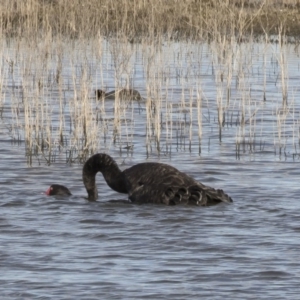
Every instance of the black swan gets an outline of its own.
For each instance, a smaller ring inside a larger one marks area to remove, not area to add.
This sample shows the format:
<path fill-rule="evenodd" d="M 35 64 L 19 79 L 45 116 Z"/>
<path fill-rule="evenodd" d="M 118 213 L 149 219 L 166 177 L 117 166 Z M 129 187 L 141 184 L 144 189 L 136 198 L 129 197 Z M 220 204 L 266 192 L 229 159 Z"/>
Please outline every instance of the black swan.
<path fill-rule="evenodd" d="M 133 89 L 128 89 L 114 90 L 110 92 L 106 92 L 100 89 L 95 90 L 96 99 L 115 99 L 116 95 L 118 95 L 121 100 L 135 100 L 139 101 L 143 100 L 143 98 L 137 90 Z"/>
<path fill-rule="evenodd" d="M 110 188 L 120 193 L 128 194 L 130 200 L 134 203 L 151 203 L 171 205 L 186 204 L 205 206 L 209 206 L 224 202 L 231 203 L 233 199 L 221 190 L 209 187 L 202 184 L 186 174 L 167 164 L 150 162 L 137 164 L 123 171 L 120 170 L 116 162 L 107 154 L 100 153 L 92 156 L 85 162 L 82 173 L 83 182 L 87 191 L 89 201 L 96 201 L 98 197 L 98 193 L 96 185 L 96 174 L 100 171 Z M 61 194 L 64 190 L 59 190 Z M 57 190 L 53 187 L 52 191 Z"/>

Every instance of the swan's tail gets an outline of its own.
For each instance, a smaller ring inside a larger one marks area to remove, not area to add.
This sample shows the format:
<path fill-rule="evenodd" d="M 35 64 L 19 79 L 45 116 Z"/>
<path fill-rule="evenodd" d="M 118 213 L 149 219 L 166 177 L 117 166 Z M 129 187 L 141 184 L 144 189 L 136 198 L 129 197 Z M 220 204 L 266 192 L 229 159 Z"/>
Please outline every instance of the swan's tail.
<path fill-rule="evenodd" d="M 214 189 L 210 187 L 202 185 L 194 185 L 196 186 L 191 186 L 187 188 L 181 188 L 183 187 L 178 188 L 176 187 L 168 188 L 165 194 L 165 203 L 171 205 L 185 204 L 203 206 L 210 206 L 218 204 L 222 202 L 231 203 L 233 202 L 231 197 L 226 194 L 223 190 L 219 189 Z"/>

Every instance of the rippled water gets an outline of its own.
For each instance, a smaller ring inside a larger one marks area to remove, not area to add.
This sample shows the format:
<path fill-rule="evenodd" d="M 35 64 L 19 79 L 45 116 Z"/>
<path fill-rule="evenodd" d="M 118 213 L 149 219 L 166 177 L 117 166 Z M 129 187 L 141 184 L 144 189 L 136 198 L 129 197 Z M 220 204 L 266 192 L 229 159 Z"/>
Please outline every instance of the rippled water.
<path fill-rule="evenodd" d="M 97 178 L 101 200 L 95 203 L 89 203 L 84 200 L 86 193 L 81 182 L 81 167 L 64 165 L 44 166 L 29 168 L 22 161 L 20 156 L 11 157 L 1 160 L 1 198 L 0 231 L 1 295 L 7 299 L 69 299 L 73 298 L 88 299 L 198 299 L 203 296 L 212 299 L 295 299 L 299 292 L 300 267 L 299 263 L 300 231 L 297 175 L 299 171 L 295 163 L 267 161 L 253 162 L 239 162 L 232 157 L 224 161 L 191 157 L 183 164 L 168 160 L 162 160 L 177 166 L 207 184 L 224 188 L 234 199 L 234 205 L 220 205 L 208 208 L 190 207 L 171 207 L 152 205 L 135 205 L 116 201 L 127 198 L 110 190 L 103 182 L 101 174 Z M 53 181 L 62 182 L 70 187 L 74 195 L 68 199 L 48 197 L 42 193 Z M 127 159 L 125 165 L 131 165 L 132 159 Z"/>
<path fill-rule="evenodd" d="M 299 240 L 300 229 L 298 191 L 299 162 L 290 155 L 280 156 L 272 150 L 247 153 L 237 158 L 232 142 L 226 143 L 218 143 L 217 130 L 205 125 L 211 134 L 203 138 L 207 140 L 201 155 L 194 151 L 174 148 L 171 155 L 154 155 L 147 159 L 143 132 L 136 132 L 134 136 L 134 151 L 120 154 L 113 146 L 108 151 L 117 161 L 123 169 L 137 163 L 151 160 L 169 163 L 208 185 L 224 189 L 235 200 L 232 205 L 221 204 L 210 208 L 188 207 L 170 207 L 154 205 L 134 205 L 125 201 L 126 195 L 117 194 L 106 186 L 100 174 L 97 178 L 100 200 L 92 204 L 85 200 L 86 193 L 81 180 L 81 164 L 66 165 L 62 156 L 49 166 L 41 159 L 30 167 L 26 163 L 24 142 L 12 143 L 7 128 L 7 119 L 2 119 L 0 135 L 1 144 L 0 177 L 1 190 L 0 213 L 0 294 L 3 299 L 226 299 L 296 299 L 300 291 Z M 69 187 L 73 194 L 70 198 L 47 197 L 43 192 L 53 183 L 60 183 Z M 298 77 L 294 74 L 294 81 L 290 81 L 290 86 L 295 86 Z M 266 140 L 270 137 L 265 133 L 261 136 Z M 138 120 L 142 120 L 144 115 L 137 115 Z M 261 95 L 261 89 L 253 95 Z M 295 96 L 295 108 L 297 108 L 297 97 Z"/>

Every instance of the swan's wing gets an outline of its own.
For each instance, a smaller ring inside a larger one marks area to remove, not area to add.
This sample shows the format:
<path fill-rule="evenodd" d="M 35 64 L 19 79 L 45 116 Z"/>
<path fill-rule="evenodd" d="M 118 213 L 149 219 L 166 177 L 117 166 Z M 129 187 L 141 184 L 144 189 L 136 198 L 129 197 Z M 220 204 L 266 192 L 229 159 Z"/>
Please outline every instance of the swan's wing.
<path fill-rule="evenodd" d="M 218 190 L 202 185 L 183 186 L 159 184 L 160 185 L 150 185 L 144 184 L 129 193 L 129 198 L 132 202 L 139 203 L 151 203 L 171 205 L 178 205 L 183 204 L 187 205 L 210 206 L 215 205 L 221 202 L 231 203 L 232 199 L 226 194 L 222 190 Z"/>
<path fill-rule="evenodd" d="M 169 165 L 158 163 L 141 163 L 123 171 L 124 176 L 126 181 L 127 187 L 128 192 L 132 191 L 142 185 L 152 185 L 158 186 L 161 184 L 168 186 L 169 185 L 191 185 L 197 181 L 185 174 L 181 172 L 175 168 Z"/>
<path fill-rule="evenodd" d="M 137 203 L 159 203 L 169 205 L 187 204 L 205 206 L 215 205 L 221 202 L 231 203 L 232 199 L 220 189 L 215 189 L 197 182 L 193 178 L 171 166 L 158 163 L 142 163 L 134 166 L 124 171 L 129 197 L 130 200 Z"/>

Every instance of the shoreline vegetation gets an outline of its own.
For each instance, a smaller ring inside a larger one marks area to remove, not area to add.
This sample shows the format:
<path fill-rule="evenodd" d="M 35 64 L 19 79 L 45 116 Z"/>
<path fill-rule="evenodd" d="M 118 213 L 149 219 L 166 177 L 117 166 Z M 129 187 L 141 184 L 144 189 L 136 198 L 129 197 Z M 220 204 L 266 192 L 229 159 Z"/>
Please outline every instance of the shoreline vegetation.
<path fill-rule="evenodd" d="M 99 151 L 114 148 L 121 151 L 133 151 L 134 143 L 146 148 L 146 155 L 157 154 L 171 155 L 172 151 L 187 151 L 201 154 L 203 148 L 211 149 L 213 142 L 218 146 L 225 142 L 237 157 L 258 152 L 300 158 L 300 116 L 298 102 L 298 84 L 291 87 L 288 66 L 289 52 L 299 55 L 300 19 L 300 0 L 100 0 L 1 0 L 0 5 L 1 62 L 0 91 L 0 119 L 13 141 L 24 142 L 27 161 L 31 165 L 34 159 L 46 161 L 49 165 L 59 156 L 65 155 L 67 162 L 84 162 L 90 155 Z M 120 91 L 137 91 L 140 101 L 131 96 L 126 100 Z M 113 101 L 107 101 L 111 90 L 115 90 Z M 294 79 L 299 74 L 294 71 Z"/>
<path fill-rule="evenodd" d="M 78 0 L 2 0 L 0 4 L 0 24 L 3 37 L 22 37 L 28 38 L 39 37 L 49 33 L 55 36 L 63 36 L 72 38 L 95 37 L 99 35 L 107 37 L 114 36 L 121 34 L 127 37 L 129 42 L 134 42 L 144 38 L 154 38 L 160 36 L 166 36 L 170 39 L 213 40 L 216 33 L 226 36 L 233 36 L 242 41 L 250 36 L 255 37 L 262 35 L 283 35 L 291 37 L 298 41 L 300 34 L 299 24 L 300 20 L 300 0 L 179 0 L 120 0 L 116 1 L 108 0 L 88 0 L 84 1 Z"/>

